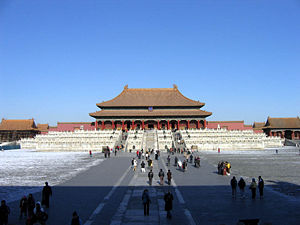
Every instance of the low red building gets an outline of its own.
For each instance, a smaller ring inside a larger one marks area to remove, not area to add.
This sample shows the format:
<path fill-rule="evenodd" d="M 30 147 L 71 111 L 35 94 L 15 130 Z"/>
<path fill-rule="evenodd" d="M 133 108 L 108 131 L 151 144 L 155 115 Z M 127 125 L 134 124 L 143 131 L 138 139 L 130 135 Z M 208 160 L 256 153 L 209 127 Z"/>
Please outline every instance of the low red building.
<path fill-rule="evenodd" d="M 10 142 L 19 140 L 22 138 L 31 138 L 40 133 L 34 121 L 34 119 L 22 120 L 10 120 L 2 119 L 2 121 L 0 125 L 0 143 L 3 142 Z"/>
<path fill-rule="evenodd" d="M 261 129 L 269 136 L 278 136 L 283 138 L 300 140 L 300 121 L 299 117 L 291 118 L 274 118 L 268 117 L 264 127 Z"/>
<path fill-rule="evenodd" d="M 39 130 L 41 134 L 47 134 L 49 130 L 49 124 L 37 124 L 37 129 Z"/>
<path fill-rule="evenodd" d="M 95 123 L 93 122 L 57 122 L 57 126 L 51 126 L 49 127 L 49 131 L 57 131 L 62 132 L 67 131 L 84 130 L 94 130 L 95 128 Z"/>
<path fill-rule="evenodd" d="M 228 130 L 252 130 L 252 126 L 250 125 L 246 125 L 245 126 L 244 121 L 207 121 L 207 128 L 212 129 L 217 129 L 218 127 L 220 128 L 224 128 Z"/>

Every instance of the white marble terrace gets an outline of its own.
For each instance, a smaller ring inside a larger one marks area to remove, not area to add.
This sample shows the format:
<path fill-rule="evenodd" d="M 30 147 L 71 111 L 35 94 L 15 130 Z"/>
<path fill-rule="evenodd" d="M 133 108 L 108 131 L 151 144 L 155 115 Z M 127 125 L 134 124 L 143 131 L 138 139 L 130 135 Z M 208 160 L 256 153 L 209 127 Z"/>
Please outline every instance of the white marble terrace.
<path fill-rule="evenodd" d="M 89 131 L 79 130 L 72 132 L 50 132 L 45 135 L 38 135 L 34 138 L 25 139 L 21 139 L 20 143 L 22 149 L 35 149 L 39 150 L 62 151 L 86 151 L 90 150 L 97 151 L 102 151 L 103 147 L 113 148 L 117 142 L 121 137 L 121 131 L 111 131 L 113 130 L 105 131 Z"/>
<path fill-rule="evenodd" d="M 283 147 L 284 139 L 277 137 L 268 137 L 263 133 L 255 133 L 251 130 L 238 130 L 216 129 L 193 130 L 182 130 L 181 134 L 187 148 L 190 149 L 206 150 L 225 149 L 231 150 L 250 149 L 261 149 L 277 147 Z"/>
<path fill-rule="evenodd" d="M 282 147 L 285 140 L 278 137 L 268 137 L 263 133 L 255 133 L 251 130 L 239 130 L 213 129 L 194 130 L 190 129 L 180 131 L 187 149 L 209 150 L 224 149 L 232 150 L 249 149 L 260 149 L 276 147 Z M 103 147 L 113 148 L 120 139 L 121 137 L 121 131 L 119 130 L 114 131 L 110 130 L 98 131 L 88 131 L 78 130 L 80 131 L 68 132 L 50 132 L 45 135 L 38 135 L 34 138 L 22 139 L 20 142 L 22 149 L 32 149 L 54 151 L 86 151 L 90 150 L 95 151 L 102 151 Z M 145 130 L 130 130 L 125 144 L 127 151 L 131 150 L 133 151 L 140 150 L 145 144 Z M 170 130 L 155 130 L 154 133 L 155 137 L 154 142 L 154 146 L 161 150 L 166 151 L 165 147 L 170 148 L 172 147 L 173 137 Z"/>

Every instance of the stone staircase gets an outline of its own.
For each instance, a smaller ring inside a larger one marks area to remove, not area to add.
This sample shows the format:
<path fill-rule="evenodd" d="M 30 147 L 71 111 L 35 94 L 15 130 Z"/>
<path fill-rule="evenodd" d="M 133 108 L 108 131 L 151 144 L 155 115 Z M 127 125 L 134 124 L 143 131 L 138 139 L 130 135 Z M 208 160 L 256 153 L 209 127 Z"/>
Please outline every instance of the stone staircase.
<path fill-rule="evenodd" d="M 157 131 L 155 130 L 146 130 L 144 134 L 143 141 L 143 148 L 144 150 L 153 149 L 155 150 L 158 149 L 157 138 Z"/>

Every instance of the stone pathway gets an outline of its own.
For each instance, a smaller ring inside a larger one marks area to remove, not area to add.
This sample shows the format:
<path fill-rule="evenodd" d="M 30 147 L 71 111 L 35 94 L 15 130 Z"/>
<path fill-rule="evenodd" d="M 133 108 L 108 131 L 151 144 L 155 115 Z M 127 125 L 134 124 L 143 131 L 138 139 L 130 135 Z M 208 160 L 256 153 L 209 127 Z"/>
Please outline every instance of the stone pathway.
<path fill-rule="evenodd" d="M 133 225 L 144 224 L 167 224 L 166 213 L 164 210 L 164 202 L 163 198 L 164 194 L 163 187 L 160 187 L 158 176 L 159 169 L 157 160 L 153 160 L 153 170 L 154 176 L 152 186 L 148 186 L 148 169 L 144 174 L 141 171 L 139 166 L 133 178 L 129 184 L 129 188 L 126 193 L 115 214 L 112 219 L 111 223 L 112 225 L 123 224 L 129 224 Z M 144 216 L 143 206 L 142 201 L 142 194 L 145 189 L 148 189 L 151 201 L 150 206 L 150 216 Z M 142 160 L 140 160 L 139 163 L 140 164 Z"/>

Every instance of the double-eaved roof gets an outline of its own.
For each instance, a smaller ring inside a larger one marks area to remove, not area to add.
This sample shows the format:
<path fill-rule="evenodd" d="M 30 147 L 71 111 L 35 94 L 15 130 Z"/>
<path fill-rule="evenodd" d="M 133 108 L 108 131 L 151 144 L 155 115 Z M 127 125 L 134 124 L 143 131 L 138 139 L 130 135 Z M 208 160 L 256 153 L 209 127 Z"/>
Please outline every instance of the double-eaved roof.
<path fill-rule="evenodd" d="M 181 94 L 176 85 L 174 85 L 174 88 L 145 88 L 137 89 L 135 88 L 129 89 L 127 85 L 126 85 L 121 93 L 116 97 L 111 100 L 100 103 L 96 105 L 101 108 L 108 107 L 163 107 L 171 107 L 194 106 L 201 107 L 205 105 L 205 104 L 198 101 L 195 101 L 188 98 Z"/>
<path fill-rule="evenodd" d="M 176 85 L 173 86 L 173 88 L 144 88 L 138 89 L 134 88 L 130 89 L 127 84 L 121 93 L 116 97 L 108 101 L 105 101 L 96 105 L 103 110 L 89 114 L 89 115 L 96 118 L 101 117 L 132 117 L 175 116 L 195 116 L 206 117 L 211 115 L 213 113 L 200 110 L 200 108 L 206 104 L 201 102 L 192 100 L 184 96 L 178 89 Z"/>

